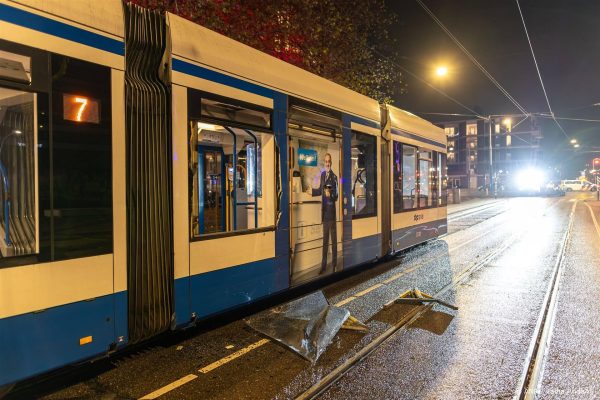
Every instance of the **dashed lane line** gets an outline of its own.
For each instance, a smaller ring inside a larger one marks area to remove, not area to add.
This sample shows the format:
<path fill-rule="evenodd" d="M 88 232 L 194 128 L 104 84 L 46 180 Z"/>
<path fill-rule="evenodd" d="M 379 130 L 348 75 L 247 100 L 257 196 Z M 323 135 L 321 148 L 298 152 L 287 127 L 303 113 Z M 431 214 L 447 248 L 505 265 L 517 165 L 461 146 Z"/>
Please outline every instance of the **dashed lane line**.
<path fill-rule="evenodd" d="M 359 297 L 363 296 L 380 287 L 384 285 L 381 283 L 377 283 L 379 284 L 375 284 L 368 288 L 362 291 L 355 294 L 354 297 Z"/>
<path fill-rule="evenodd" d="M 155 399 L 183 385 L 199 377 L 194 374 L 190 374 L 173 382 L 155 391 L 140 398 L 140 400 L 148 400 Z"/>
<path fill-rule="evenodd" d="M 374 290 L 392 282 L 409 273 L 413 272 L 428 263 L 434 260 L 429 260 L 425 263 L 421 263 L 396 274 L 380 283 L 374 284 L 366 289 L 336 303 L 335 306 L 339 307 L 351 302 L 369 293 Z M 220 359 L 200 369 L 199 372 L 205 374 L 224 365 L 269 342 L 269 339 L 262 339 L 230 355 Z M 196 375 L 191 374 L 172 383 L 150 394 L 143 397 L 142 399 L 154 399 L 196 378 Z M 479 235 L 457 246 L 448 251 L 455 251 L 480 238 Z"/>
<path fill-rule="evenodd" d="M 356 299 L 356 297 L 352 296 L 349 297 L 334 304 L 336 307 L 340 307 Z"/>
<path fill-rule="evenodd" d="M 223 365 L 228 363 L 233 360 L 271 341 L 267 339 L 262 339 L 234 353 L 208 365 L 200 369 L 199 372 L 205 374 Z"/>

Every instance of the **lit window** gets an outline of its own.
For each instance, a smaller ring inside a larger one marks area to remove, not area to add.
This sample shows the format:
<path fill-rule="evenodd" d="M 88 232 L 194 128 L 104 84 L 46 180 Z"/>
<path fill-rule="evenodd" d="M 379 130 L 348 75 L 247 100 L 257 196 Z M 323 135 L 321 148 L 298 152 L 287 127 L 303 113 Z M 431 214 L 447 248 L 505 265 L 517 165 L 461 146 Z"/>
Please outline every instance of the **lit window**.
<path fill-rule="evenodd" d="M 467 135 L 477 135 L 477 124 L 467 124 Z"/>
<path fill-rule="evenodd" d="M 454 136 L 455 134 L 455 128 L 453 127 L 446 127 L 445 130 L 446 135 L 449 136 Z"/>
<path fill-rule="evenodd" d="M 376 215 L 376 204 L 377 144 L 376 137 L 364 133 L 352 132 L 351 148 L 352 196 L 351 198 L 353 211 L 353 217 L 362 216 L 369 216 Z"/>
<path fill-rule="evenodd" d="M 270 178 L 263 182 L 263 175 L 274 169 L 273 134 L 232 127 L 208 124 L 195 121 L 196 133 L 191 150 L 191 156 L 197 166 L 193 183 L 193 198 L 197 200 L 193 206 L 193 235 L 197 237 L 203 234 L 260 228 L 273 224 L 272 214 L 263 212 L 263 208 L 270 201 L 273 190 L 273 183 Z M 263 196 L 266 190 L 268 196 Z"/>
<path fill-rule="evenodd" d="M 506 146 L 511 146 L 511 141 L 512 143 L 511 137 L 512 136 L 508 135 L 506 137 Z"/>
<path fill-rule="evenodd" d="M 500 124 L 495 124 L 495 133 L 498 134 L 500 133 Z"/>

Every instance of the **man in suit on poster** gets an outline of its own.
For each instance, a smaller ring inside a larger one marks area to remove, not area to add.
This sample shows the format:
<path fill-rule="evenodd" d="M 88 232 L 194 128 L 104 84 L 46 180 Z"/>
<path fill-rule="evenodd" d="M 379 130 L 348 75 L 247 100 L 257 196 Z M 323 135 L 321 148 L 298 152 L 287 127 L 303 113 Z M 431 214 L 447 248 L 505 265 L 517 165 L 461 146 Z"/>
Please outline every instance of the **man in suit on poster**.
<path fill-rule="evenodd" d="M 319 188 L 315 189 L 313 188 L 309 190 L 313 196 L 322 196 L 322 213 L 323 235 L 322 260 L 320 274 L 325 273 L 327 264 L 327 255 L 329 247 L 329 240 L 331 237 L 332 251 L 332 264 L 335 272 L 337 261 L 337 240 L 336 217 L 336 202 L 338 199 L 338 179 L 331 169 L 332 163 L 332 157 L 328 152 L 324 158 L 324 163 L 325 169 L 321 172 Z"/>

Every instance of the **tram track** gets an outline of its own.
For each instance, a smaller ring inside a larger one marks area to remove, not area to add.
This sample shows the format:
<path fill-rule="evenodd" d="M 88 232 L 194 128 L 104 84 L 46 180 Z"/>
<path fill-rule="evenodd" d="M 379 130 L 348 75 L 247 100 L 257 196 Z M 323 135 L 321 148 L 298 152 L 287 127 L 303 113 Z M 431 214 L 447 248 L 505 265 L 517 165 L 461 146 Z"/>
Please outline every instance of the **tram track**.
<path fill-rule="evenodd" d="M 495 207 L 502 203 L 502 201 L 495 201 L 490 204 L 485 204 L 478 206 L 472 207 L 465 210 L 461 210 L 448 214 L 448 221 L 455 221 L 459 219 L 479 213 Z"/>
<path fill-rule="evenodd" d="M 395 334 L 406 328 L 415 322 L 434 306 L 431 302 L 428 304 L 417 306 L 403 316 L 401 320 L 389 328 L 350 358 L 323 377 L 315 384 L 299 395 L 294 398 L 297 400 L 303 400 L 314 399 L 323 393 L 357 365 L 361 361 L 369 356 L 383 345 Z M 471 264 L 456 275 L 451 282 L 443 287 L 432 296 L 440 299 L 448 292 L 464 282 L 475 272 L 486 265 L 508 248 L 520 237 L 525 233 L 521 233 L 512 236 L 490 252 L 486 256 Z"/>
<path fill-rule="evenodd" d="M 363 360 L 368 357 L 388 341 L 397 333 L 407 328 L 421 317 L 433 307 L 433 303 L 423 305 L 414 307 L 395 324 L 389 328 L 367 345 L 319 380 L 319 381 L 294 398 L 298 400 L 314 399 L 321 395 L 338 381 Z M 432 296 L 437 298 L 441 298 L 447 293 L 469 279 L 472 274 L 481 268 L 487 265 L 517 241 L 518 239 L 526 234 L 528 230 L 525 230 L 511 236 L 483 257 L 472 263 L 453 277 L 452 281 L 443 287 Z M 538 218 L 545 216 L 548 212 L 548 210 L 556 206 L 561 202 L 557 201 L 541 213 Z M 417 270 L 422 264 L 411 268 L 411 270 Z M 423 264 L 424 265 L 435 260 L 435 258 Z"/>
<path fill-rule="evenodd" d="M 453 236 L 492 218 L 497 217 L 509 210 L 502 210 L 500 212 L 483 219 L 479 220 L 472 224 L 456 231 L 447 234 L 436 239 L 436 240 L 443 239 L 447 239 Z M 498 230 L 498 226 L 494 226 L 493 228 L 486 231 L 477 236 L 448 249 L 448 253 L 453 252 L 471 243 L 480 238 Z M 397 275 L 404 275 L 407 273 L 413 272 L 430 263 L 438 260 L 446 256 L 446 254 L 442 254 L 422 261 Z M 463 216 L 470 216 L 478 214 L 492 208 L 492 206 L 489 206 Z M 548 207 L 545 210 L 543 215 L 560 203 L 556 201 Z M 510 222 L 510 220 L 502 221 L 500 226 Z M 400 257 L 399 261 L 403 261 L 404 259 Z M 493 203 L 497 204 L 498 202 Z M 465 211 L 472 210 L 470 209 Z"/>
<path fill-rule="evenodd" d="M 556 314 L 560 282 L 564 269 L 564 257 L 565 251 L 570 241 L 577 202 L 576 200 L 572 207 L 567 228 L 561 242 L 561 246 L 552 273 L 552 277 L 544 298 L 541 311 L 537 321 L 525 361 L 525 366 L 519 380 L 514 398 L 522 400 L 532 400 L 537 399 L 543 375 L 546 358 L 548 352 Z"/>

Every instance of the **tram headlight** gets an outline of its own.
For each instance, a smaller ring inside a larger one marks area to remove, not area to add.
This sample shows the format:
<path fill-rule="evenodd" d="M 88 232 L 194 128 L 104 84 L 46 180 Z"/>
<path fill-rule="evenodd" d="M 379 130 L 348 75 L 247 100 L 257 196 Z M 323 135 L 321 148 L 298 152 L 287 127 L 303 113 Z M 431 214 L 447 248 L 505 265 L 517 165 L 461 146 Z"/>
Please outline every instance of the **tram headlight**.
<path fill-rule="evenodd" d="M 543 185 L 545 180 L 545 176 L 542 170 L 533 168 L 529 168 L 522 171 L 517 174 L 517 186 L 520 191 L 539 191 Z"/>

